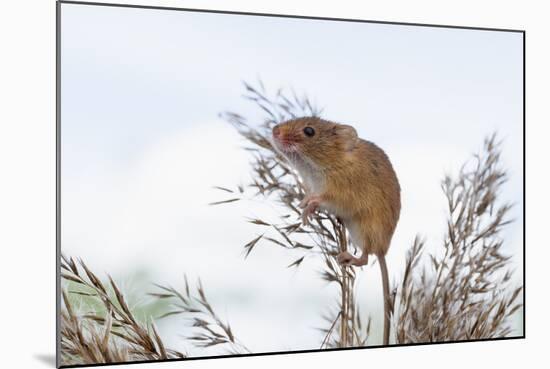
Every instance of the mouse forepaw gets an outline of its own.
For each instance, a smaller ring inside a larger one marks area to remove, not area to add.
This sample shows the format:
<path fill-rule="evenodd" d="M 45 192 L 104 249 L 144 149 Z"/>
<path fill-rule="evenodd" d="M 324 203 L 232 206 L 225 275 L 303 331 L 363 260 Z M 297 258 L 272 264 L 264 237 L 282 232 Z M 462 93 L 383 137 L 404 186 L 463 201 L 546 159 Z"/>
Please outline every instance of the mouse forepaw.
<path fill-rule="evenodd" d="M 303 210 L 301 218 L 302 218 L 302 222 L 304 226 L 310 225 L 310 221 L 309 220 L 310 218 L 313 214 L 315 210 L 308 207 L 305 207 L 307 208 Z"/>
<path fill-rule="evenodd" d="M 305 225 L 309 225 L 309 219 L 315 212 L 318 208 L 320 204 L 319 198 L 314 196 L 312 197 L 306 197 L 300 204 L 301 207 L 302 203 L 305 203 L 303 212 L 302 213 L 302 223 Z"/>
<path fill-rule="evenodd" d="M 298 206 L 303 209 L 313 205 L 317 207 L 319 204 L 321 199 L 320 196 L 312 195 L 306 195 L 301 201 Z"/>

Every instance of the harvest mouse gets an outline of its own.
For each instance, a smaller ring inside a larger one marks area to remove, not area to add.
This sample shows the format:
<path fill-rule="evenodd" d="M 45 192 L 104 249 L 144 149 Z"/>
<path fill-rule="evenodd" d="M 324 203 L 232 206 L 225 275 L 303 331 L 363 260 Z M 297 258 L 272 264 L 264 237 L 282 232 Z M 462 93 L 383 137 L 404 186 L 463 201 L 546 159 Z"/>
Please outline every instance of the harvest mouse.
<path fill-rule="evenodd" d="M 353 126 L 340 124 L 314 117 L 304 117 L 286 121 L 275 126 L 272 131 L 274 148 L 283 155 L 298 172 L 304 183 L 306 194 L 301 204 L 303 223 L 307 225 L 309 217 L 318 209 L 324 210 L 338 217 L 346 228 L 354 245 L 362 251 L 362 256 L 356 257 L 348 252 L 343 252 L 338 255 L 338 261 L 345 266 L 361 266 L 368 263 L 368 254 L 377 255 L 381 269 L 384 298 L 384 345 L 389 344 L 389 282 L 385 257 L 399 218 L 401 205 L 400 196 L 400 187 L 396 174 L 388 157 L 383 150 L 371 142 L 359 138 Z"/>

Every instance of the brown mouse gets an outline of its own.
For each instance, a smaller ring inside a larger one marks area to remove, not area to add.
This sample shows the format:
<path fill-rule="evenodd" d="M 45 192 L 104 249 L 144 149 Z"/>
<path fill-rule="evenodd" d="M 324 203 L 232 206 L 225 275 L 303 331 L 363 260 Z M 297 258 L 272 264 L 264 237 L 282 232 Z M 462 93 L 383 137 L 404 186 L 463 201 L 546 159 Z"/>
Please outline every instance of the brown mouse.
<path fill-rule="evenodd" d="M 272 129 L 274 147 L 284 156 L 298 172 L 304 183 L 306 195 L 301 204 L 304 209 L 302 216 L 304 224 L 308 224 L 308 218 L 318 209 L 324 210 L 338 217 L 344 224 L 354 245 L 363 251 L 359 258 L 347 252 L 340 253 L 337 260 L 342 264 L 360 266 L 367 264 L 369 253 L 377 256 L 381 269 L 384 297 L 384 346 L 389 343 L 390 310 L 388 273 L 385 258 L 400 215 L 400 187 L 397 177 L 388 157 L 383 150 L 371 142 L 359 138 L 356 131 L 352 126 L 335 123 L 316 117 L 302 117 L 278 124 Z"/>

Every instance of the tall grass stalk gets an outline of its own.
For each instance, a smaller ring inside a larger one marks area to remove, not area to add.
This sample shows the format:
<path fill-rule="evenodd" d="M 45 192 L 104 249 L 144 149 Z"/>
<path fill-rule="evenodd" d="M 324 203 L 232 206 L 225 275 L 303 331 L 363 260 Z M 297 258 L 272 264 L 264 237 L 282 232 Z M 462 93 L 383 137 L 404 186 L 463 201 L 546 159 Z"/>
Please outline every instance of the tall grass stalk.
<path fill-rule="evenodd" d="M 299 268 L 305 259 L 321 257 L 324 265 L 320 276 L 326 281 L 337 286 L 340 295 L 336 302 L 336 309 L 325 316 L 327 326 L 321 329 L 324 333 L 320 348 L 364 346 L 369 335 L 370 324 L 365 325 L 360 317 L 355 295 L 356 274 L 353 268 L 339 265 L 336 258 L 339 253 L 348 250 L 347 233 L 342 223 L 336 216 L 323 212 L 315 213 L 309 225 L 303 225 L 300 219 L 301 212 L 298 205 L 304 197 L 305 193 L 301 179 L 289 164 L 274 148 L 271 143 L 271 129 L 280 122 L 302 116 L 319 116 L 323 111 L 306 95 L 299 95 L 293 90 L 286 91 L 281 89 L 269 96 L 261 80 L 256 87 L 244 82 L 245 98 L 253 103 L 263 115 L 260 124 L 250 124 L 246 118 L 236 112 L 224 112 L 220 116 L 234 127 L 248 145 L 244 148 L 251 153 L 252 181 L 246 186 L 233 189 L 226 187 L 217 187 L 226 192 L 232 192 L 228 201 L 233 202 L 248 196 L 272 199 L 281 205 L 285 212 L 275 223 L 264 219 L 254 219 L 250 221 L 263 228 L 262 233 L 244 246 L 246 257 L 258 243 L 265 241 L 298 255 L 289 267 Z M 226 202 L 222 200 L 214 204 L 218 205 Z"/>

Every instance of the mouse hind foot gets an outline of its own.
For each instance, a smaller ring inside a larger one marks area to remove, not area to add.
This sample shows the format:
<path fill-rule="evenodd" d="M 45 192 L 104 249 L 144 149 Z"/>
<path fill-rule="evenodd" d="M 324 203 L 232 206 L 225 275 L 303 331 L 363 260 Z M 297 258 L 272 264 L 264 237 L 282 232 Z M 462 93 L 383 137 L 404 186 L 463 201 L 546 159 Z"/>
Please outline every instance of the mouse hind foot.
<path fill-rule="evenodd" d="M 354 256 L 350 253 L 347 251 L 338 254 L 337 259 L 338 263 L 345 266 L 363 266 L 368 264 L 368 254 L 364 253 L 358 258 Z"/>

